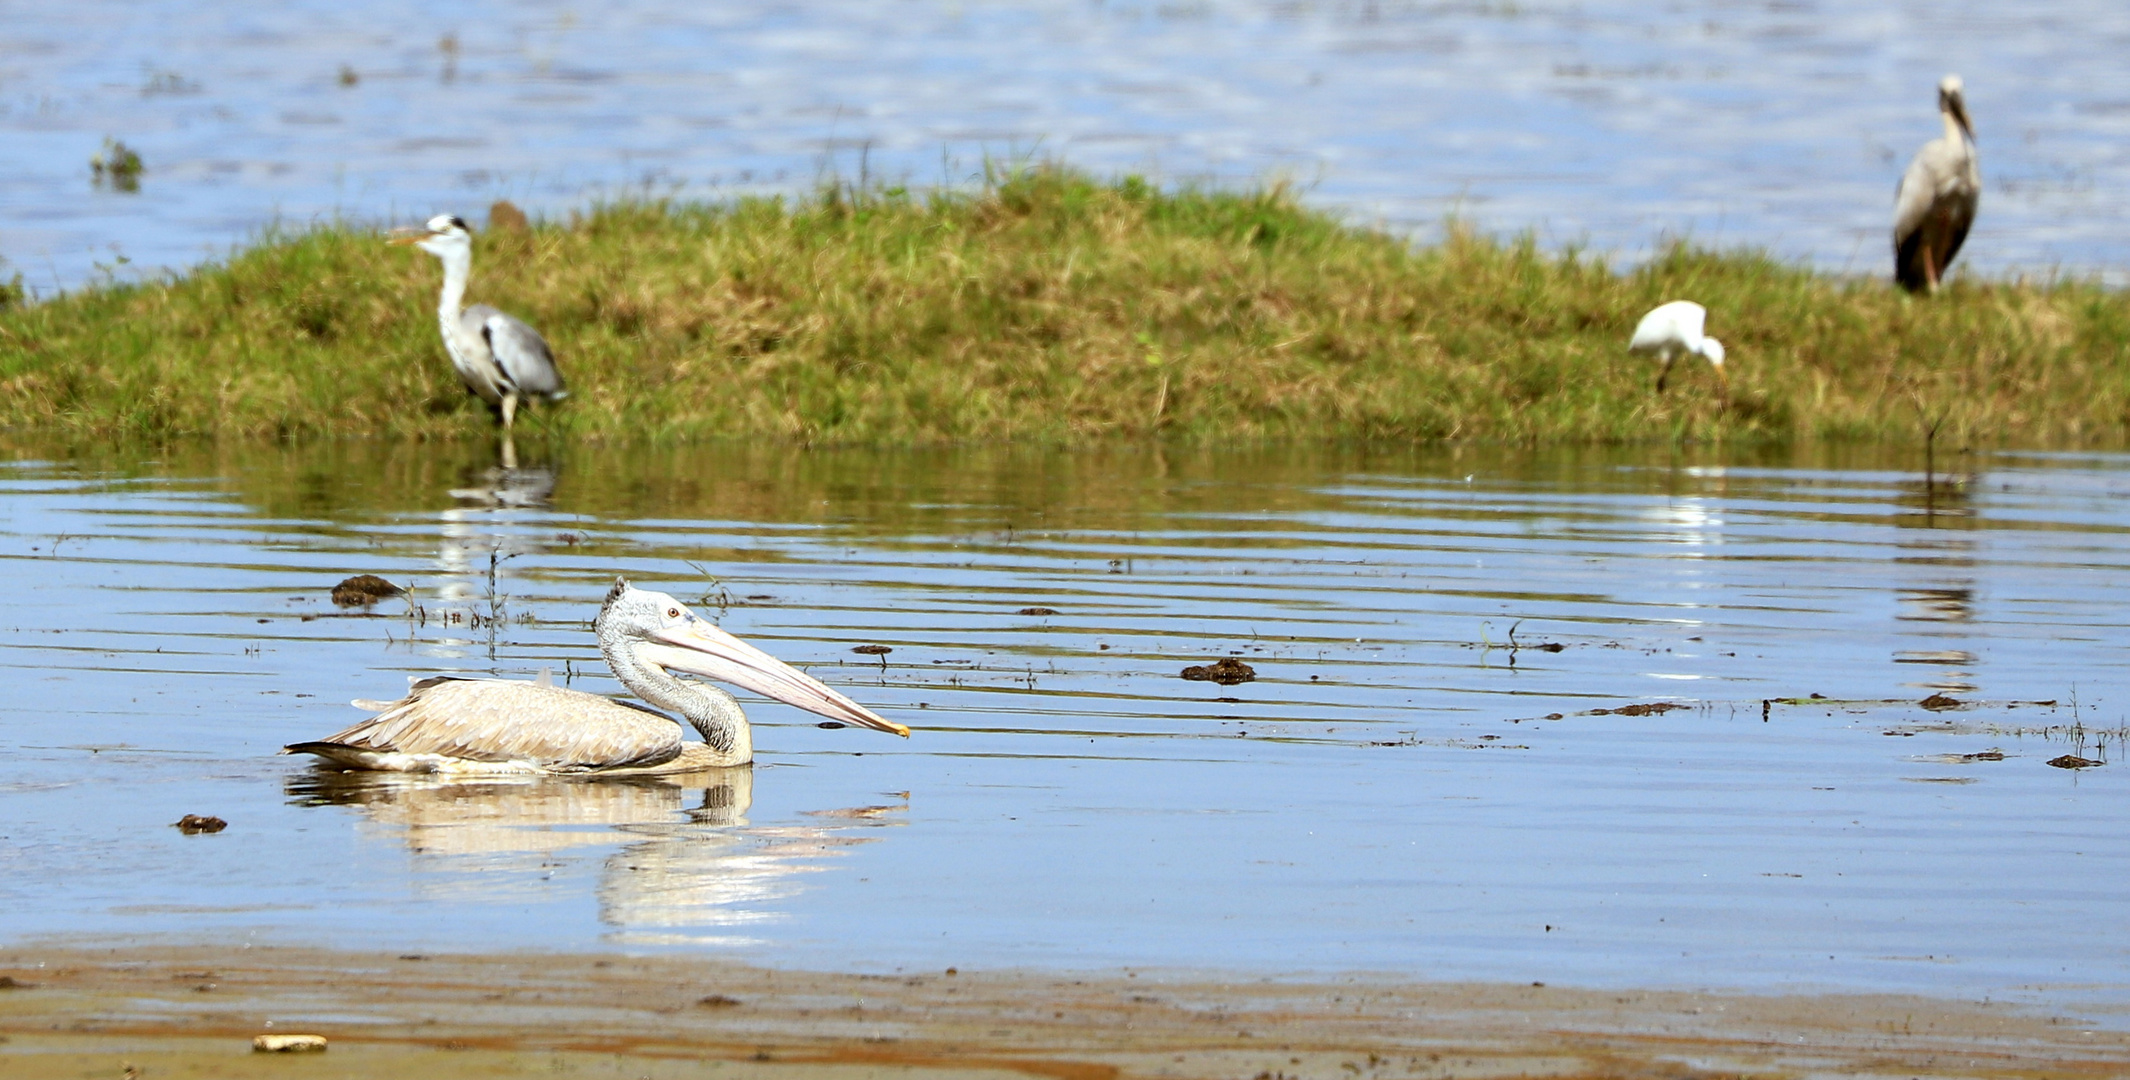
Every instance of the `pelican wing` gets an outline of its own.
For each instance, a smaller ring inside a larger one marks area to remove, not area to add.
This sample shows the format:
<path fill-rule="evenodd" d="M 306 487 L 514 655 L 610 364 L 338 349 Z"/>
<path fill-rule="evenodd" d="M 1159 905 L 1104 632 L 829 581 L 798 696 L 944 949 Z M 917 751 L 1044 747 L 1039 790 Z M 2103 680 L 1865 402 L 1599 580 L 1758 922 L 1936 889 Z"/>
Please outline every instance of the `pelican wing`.
<path fill-rule="evenodd" d="M 480 331 L 502 373 L 521 395 L 553 399 L 564 395 L 563 386 L 549 346 L 537 331 L 522 321 L 486 305 L 476 305 L 467 311 L 467 319 L 479 321 Z"/>
<path fill-rule="evenodd" d="M 407 696 L 383 712 L 317 742 L 294 744 L 288 749 L 343 760 L 393 755 L 433 766 L 441 762 L 516 764 L 547 771 L 578 771 L 658 765 L 682 755 L 681 728 L 675 721 L 656 713 L 589 693 L 526 682 L 437 678 L 416 683 Z"/>

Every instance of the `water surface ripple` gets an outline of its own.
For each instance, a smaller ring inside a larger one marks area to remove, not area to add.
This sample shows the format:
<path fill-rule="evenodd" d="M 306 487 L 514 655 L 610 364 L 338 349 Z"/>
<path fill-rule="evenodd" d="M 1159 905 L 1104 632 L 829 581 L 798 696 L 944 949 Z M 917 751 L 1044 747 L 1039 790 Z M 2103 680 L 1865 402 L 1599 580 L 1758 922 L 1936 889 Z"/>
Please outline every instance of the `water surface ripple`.
<path fill-rule="evenodd" d="M 505 473 L 472 448 L 330 444 L 293 450 L 185 450 L 139 468 L 31 454 L 0 472 L 0 668 L 0 890 L 4 935 L 241 934 L 353 947 L 713 948 L 758 961 L 837 968 L 1147 965 L 1634 985 L 1893 989 L 2124 1003 L 2127 791 L 2119 747 L 2130 461 L 2120 456 L 1997 455 L 1932 488 L 1900 458 L 1836 452 L 1704 460 L 1662 452 L 1137 451 L 869 453 L 580 448 Z M 431 782 L 320 774 L 275 748 L 349 723 L 349 698 L 394 696 L 410 675 L 539 673 L 611 693 L 586 625 L 616 572 L 669 591 L 917 732 L 906 742 L 757 702 L 759 766 L 679 783 Z M 326 591 L 357 571 L 415 586 L 369 615 L 335 609 Z M 1180 669 L 1230 655 L 1256 667 L 1257 681 L 1227 687 L 1180 679 Z M 168 824 L 187 812 L 226 817 L 226 833 L 185 837 Z M 2111 762 L 2082 772 L 2047 765 L 2066 752 Z"/>

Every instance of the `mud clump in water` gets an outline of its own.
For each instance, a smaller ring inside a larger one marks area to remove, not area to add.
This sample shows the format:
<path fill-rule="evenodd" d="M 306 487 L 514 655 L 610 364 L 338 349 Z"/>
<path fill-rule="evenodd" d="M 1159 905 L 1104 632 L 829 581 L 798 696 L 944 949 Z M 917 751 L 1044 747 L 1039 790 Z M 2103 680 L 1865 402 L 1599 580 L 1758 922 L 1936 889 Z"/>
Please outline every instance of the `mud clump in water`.
<path fill-rule="evenodd" d="M 1208 681 L 1227 686 L 1255 680 L 1257 674 L 1251 666 L 1231 657 L 1224 657 L 1209 665 L 1187 667 L 1181 671 L 1181 678 L 1188 681 Z"/>
<path fill-rule="evenodd" d="M 1663 714 L 1670 711 L 1689 708 L 1690 706 L 1681 703 L 1663 702 L 1644 704 L 1634 704 L 1611 709 L 1602 708 L 1591 710 L 1589 715 L 1614 715 L 1634 717 Z"/>
<path fill-rule="evenodd" d="M 2082 769 L 2098 767 L 2104 764 L 2103 761 L 2085 758 L 2077 755 L 2066 754 L 2049 760 L 2046 764 L 2053 767 L 2064 769 Z"/>
<path fill-rule="evenodd" d="M 1017 610 L 1017 614 L 1023 616 L 1053 616 L 1059 614 L 1058 610 L 1042 606 L 1034 606 Z"/>
<path fill-rule="evenodd" d="M 741 1000 L 722 994 L 712 994 L 699 999 L 696 1004 L 701 1007 L 710 1008 L 727 1008 L 736 1007 L 742 1004 Z"/>
<path fill-rule="evenodd" d="M 875 644 L 855 646 L 852 651 L 857 654 L 873 656 L 884 656 L 892 652 L 892 647 Z"/>
<path fill-rule="evenodd" d="M 385 598 L 402 595 L 405 590 L 376 575 L 364 574 L 347 578 L 332 588 L 331 599 L 337 605 L 343 607 L 370 606 Z"/>
<path fill-rule="evenodd" d="M 508 200 L 498 200 L 491 205 L 488 215 L 488 229 L 493 232 L 524 232 L 530 230 L 530 223 L 526 214 L 513 203 Z"/>
<path fill-rule="evenodd" d="M 209 834 L 218 833 L 226 828 L 228 823 L 219 817 L 188 814 L 172 825 L 186 835 Z"/>
<path fill-rule="evenodd" d="M 1960 707 L 1964 703 L 1943 693 L 1934 693 L 1930 696 L 1917 703 L 1928 711 L 1942 711 Z"/>

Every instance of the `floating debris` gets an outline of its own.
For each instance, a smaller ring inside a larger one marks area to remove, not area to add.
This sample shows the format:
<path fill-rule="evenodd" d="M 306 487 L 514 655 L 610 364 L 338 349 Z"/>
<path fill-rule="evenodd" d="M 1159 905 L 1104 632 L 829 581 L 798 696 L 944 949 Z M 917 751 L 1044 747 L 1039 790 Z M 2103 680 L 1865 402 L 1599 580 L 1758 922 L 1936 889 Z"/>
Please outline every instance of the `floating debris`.
<path fill-rule="evenodd" d="M 347 578 L 332 588 L 331 599 L 337 605 L 343 607 L 369 606 L 382 599 L 405 594 L 406 590 L 376 575 L 364 574 Z"/>
<path fill-rule="evenodd" d="M 11 976 L 0 976 L 0 990 L 6 990 L 27 989 L 32 987 L 36 984 L 19 981 Z"/>
<path fill-rule="evenodd" d="M 218 833 L 226 828 L 228 823 L 219 817 L 188 814 L 172 825 L 186 835 L 209 834 Z"/>
<path fill-rule="evenodd" d="M 2103 766 L 2104 761 L 2085 758 L 2077 755 L 2065 754 L 2045 762 L 2050 766 L 2063 769 L 2083 769 Z"/>
<path fill-rule="evenodd" d="M 1965 703 L 1942 693 L 1934 693 L 1917 704 L 1929 711 L 1942 711 L 1958 708 Z"/>
<path fill-rule="evenodd" d="M 345 88 L 351 88 L 357 86 L 360 82 L 360 74 L 350 65 L 344 63 L 339 67 L 338 78 L 338 84 Z"/>
<path fill-rule="evenodd" d="M 816 723 L 816 728 L 833 730 L 844 728 L 846 725 L 841 722 L 835 721 L 821 721 Z"/>
<path fill-rule="evenodd" d="M 1186 667 L 1180 674 L 1183 679 L 1189 681 L 1208 681 L 1227 686 L 1252 681 L 1257 677 L 1253 667 L 1232 657 L 1224 657 L 1210 665 Z"/>
<path fill-rule="evenodd" d="M 855 646 L 852 650 L 856 654 L 876 656 L 884 656 L 892 652 L 892 647 L 875 644 Z"/>
<path fill-rule="evenodd" d="M 1687 704 L 1668 702 L 1655 702 L 1646 704 L 1634 704 L 1611 709 L 1602 708 L 1591 710 L 1589 715 L 1615 715 L 1635 717 L 1661 714 L 1671 711 L 1690 708 Z"/>
<path fill-rule="evenodd" d="M 1035 606 L 1021 609 L 1016 613 L 1023 616 L 1053 616 L 1059 614 L 1057 610 L 1047 607 Z"/>
<path fill-rule="evenodd" d="M 726 1008 L 739 1006 L 743 1003 L 738 999 L 722 994 L 712 994 L 699 999 L 696 1004 L 701 1007 L 714 1008 Z"/>
<path fill-rule="evenodd" d="M 252 1045 L 254 1052 L 289 1053 L 325 1052 L 328 1044 L 325 1037 L 313 1034 L 263 1034 L 254 1037 Z"/>

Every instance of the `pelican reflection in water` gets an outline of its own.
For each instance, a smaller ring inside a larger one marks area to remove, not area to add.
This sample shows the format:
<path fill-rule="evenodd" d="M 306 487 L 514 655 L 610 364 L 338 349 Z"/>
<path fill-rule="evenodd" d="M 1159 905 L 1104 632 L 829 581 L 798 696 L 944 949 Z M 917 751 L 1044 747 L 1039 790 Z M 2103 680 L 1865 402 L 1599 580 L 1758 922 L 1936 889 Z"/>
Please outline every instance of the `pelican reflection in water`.
<path fill-rule="evenodd" d="M 403 699 L 387 703 L 355 702 L 379 714 L 321 740 L 290 744 L 284 753 L 310 753 L 347 768 L 402 772 L 643 774 L 745 765 L 752 760 L 751 728 L 736 699 L 719 688 L 679 679 L 673 669 L 729 683 L 839 722 L 907 736 L 909 728 L 884 719 L 831 688 L 701 619 L 671 595 L 638 589 L 617 578 L 594 625 L 601 651 L 617 678 L 634 694 L 653 705 L 677 712 L 702 735 L 703 743 L 684 742 L 679 721 L 651 709 L 546 683 L 440 677 L 417 681 Z"/>
<path fill-rule="evenodd" d="M 907 802 L 811 812 L 796 821 L 762 826 L 750 822 L 752 769 L 742 767 L 598 781 L 540 775 L 460 776 L 306 770 L 289 778 L 286 790 L 299 804 L 356 809 L 361 832 L 403 844 L 411 857 L 409 884 L 422 899 L 431 901 L 530 902 L 577 894 L 589 872 L 599 918 L 615 940 L 639 944 L 741 945 L 758 943 L 762 926 L 784 918 L 808 879 L 900 823 Z"/>

